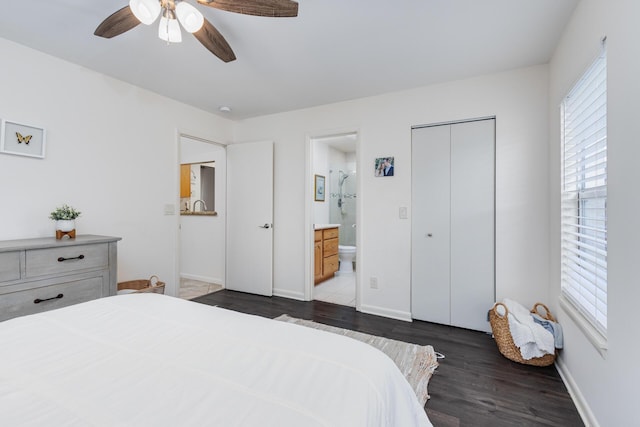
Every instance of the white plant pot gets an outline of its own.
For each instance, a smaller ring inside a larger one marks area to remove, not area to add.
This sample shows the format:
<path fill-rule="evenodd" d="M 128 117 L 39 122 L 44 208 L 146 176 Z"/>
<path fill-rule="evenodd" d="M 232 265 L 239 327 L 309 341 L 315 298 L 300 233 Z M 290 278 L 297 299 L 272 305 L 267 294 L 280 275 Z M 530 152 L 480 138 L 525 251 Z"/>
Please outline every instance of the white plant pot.
<path fill-rule="evenodd" d="M 59 231 L 67 232 L 71 231 L 75 229 L 75 220 L 57 220 L 56 223 L 56 230 L 61 230 Z"/>

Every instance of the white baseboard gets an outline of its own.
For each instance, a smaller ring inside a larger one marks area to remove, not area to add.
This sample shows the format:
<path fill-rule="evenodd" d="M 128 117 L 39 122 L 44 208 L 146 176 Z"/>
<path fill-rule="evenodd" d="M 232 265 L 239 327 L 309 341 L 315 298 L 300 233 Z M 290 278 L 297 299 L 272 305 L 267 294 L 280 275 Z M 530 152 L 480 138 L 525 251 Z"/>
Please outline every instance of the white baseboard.
<path fill-rule="evenodd" d="M 359 309 L 361 312 L 394 319 L 399 320 L 411 322 L 412 320 L 411 313 L 403 311 L 393 310 L 375 306 L 361 305 Z"/>
<path fill-rule="evenodd" d="M 555 365 L 578 411 L 586 427 L 599 427 L 599 424 L 596 419 L 587 402 L 570 373 L 567 369 L 561 358 L 556 358 Z"/>
<path fill-rule="evenodd" d="M 216 284 L 224 286 L 224 282 L 222 279 L 218 278 L 203 276 L 184 273 L 180 273 L 180 278 L 188 279 L 191 280 L 195 280 L 210 283 Z"/>
<path fill-rule="evenodd" d="M 305 301 L 304 294 L 303 292 L 297 292 L 275 288 L 273 290 L 273 295 L 275 296 L 287 298 L 301 301 Z"/>

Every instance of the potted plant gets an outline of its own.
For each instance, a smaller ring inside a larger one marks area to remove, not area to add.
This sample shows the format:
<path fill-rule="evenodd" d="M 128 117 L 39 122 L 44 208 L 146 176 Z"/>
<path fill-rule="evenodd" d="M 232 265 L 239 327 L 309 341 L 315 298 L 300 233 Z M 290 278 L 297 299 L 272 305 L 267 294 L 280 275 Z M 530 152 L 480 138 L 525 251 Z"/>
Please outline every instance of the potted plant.
<path fill-rule="evenodd" d="M 75 229 L 75 219 L 81 215 L 81 212 L 74 209 L 74 208 L 64 204 L 51 212 L 49 218 L 56 221 L 56 230 L 64 232 L 69 232 Z"/>

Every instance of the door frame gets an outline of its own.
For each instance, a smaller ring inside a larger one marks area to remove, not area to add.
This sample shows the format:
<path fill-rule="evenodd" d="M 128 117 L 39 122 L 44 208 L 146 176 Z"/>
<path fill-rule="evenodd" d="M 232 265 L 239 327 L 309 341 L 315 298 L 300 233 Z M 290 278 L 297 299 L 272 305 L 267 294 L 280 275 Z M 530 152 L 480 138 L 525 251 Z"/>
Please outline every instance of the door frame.
<path fill-rule="evenodd" d="M 356 134 L 356 168 L 357 172 L 356 189 L 356 249 L 356 263 L 357 267 L 355 277 L 356 310 L 361 312 L 361 294 L 362 256 L 361 234 L 362 200 L 361 194 L 362 182 L 360 145 L 361 137 L 360 127 L 347 127 L 336 129 L 320 131 L 307 134 L 305 140 L 305 190 L 304 194 L 305 202 L 304 240 L 305 244 L 305 274 L 304 301 L 310 301 L 314 300 L 314 226 L 314 172 L 313 144 L 316 139 L 349 134 Z"/>
<path fill-rule="evenodd" d="M 186 130 L 176 129 L 176 142 L 175 151 L 177 160 L 174 172 L 175 181 L 175 202 L 173 208 L 175 217 L 175 230 L 174 239 L 175 243 L 174 264 L 174 281 L 175 285 L 172 292 L 168 292 L 169 295 L 179 297 L 180 285 L 181 255 L 180 257 L 182 247 L 181 242 L 181 227 L 180 204 L 180 176 L 181 154 L 181 138 L 187 138 L 217 146 L 224 150 L 226 160 L 226 145 L 204 137 L 198 136 L 191 132 Z M 224 227 L 226 239 L 226 214 Z M 165 209 L 165 214 L 168 214 Z M 225 241 L 225 249 L 226 247 L 226 240 Z"/>

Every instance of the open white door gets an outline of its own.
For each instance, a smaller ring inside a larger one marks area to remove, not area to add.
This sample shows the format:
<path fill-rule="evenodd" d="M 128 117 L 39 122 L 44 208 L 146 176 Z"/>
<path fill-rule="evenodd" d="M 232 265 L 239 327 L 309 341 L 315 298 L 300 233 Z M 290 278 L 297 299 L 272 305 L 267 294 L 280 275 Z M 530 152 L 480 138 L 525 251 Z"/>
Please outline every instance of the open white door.
<path fill-rule="evenodd" d="M 272 295 L 273 259 L 273 142 L 265 142 L 233 144 L 227 146 L 227 245 L 226 289 L 270 296 Z"/>

